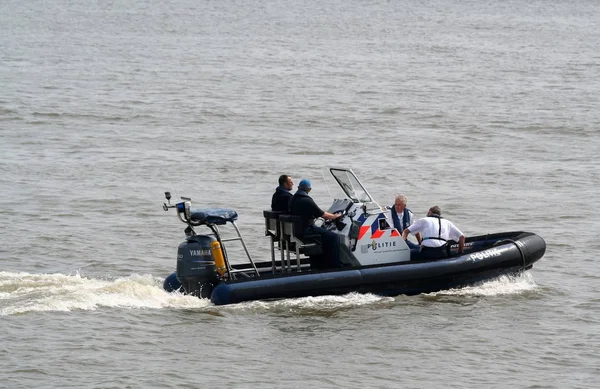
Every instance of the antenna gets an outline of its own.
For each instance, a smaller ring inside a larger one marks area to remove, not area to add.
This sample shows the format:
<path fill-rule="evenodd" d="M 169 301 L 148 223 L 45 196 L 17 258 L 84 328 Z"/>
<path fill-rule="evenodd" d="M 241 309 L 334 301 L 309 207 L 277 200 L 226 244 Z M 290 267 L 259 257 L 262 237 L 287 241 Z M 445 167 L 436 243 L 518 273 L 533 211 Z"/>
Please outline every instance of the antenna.
<path fill-rule="evenodd" d="M 321 168 L 320 171 L 324 182 L 328 192 L 331 199 L 333 199 L 333 197 L 331 193 L 330 189 L 327 183 L 327 181 L 323 172 L 323 168 Z"/>

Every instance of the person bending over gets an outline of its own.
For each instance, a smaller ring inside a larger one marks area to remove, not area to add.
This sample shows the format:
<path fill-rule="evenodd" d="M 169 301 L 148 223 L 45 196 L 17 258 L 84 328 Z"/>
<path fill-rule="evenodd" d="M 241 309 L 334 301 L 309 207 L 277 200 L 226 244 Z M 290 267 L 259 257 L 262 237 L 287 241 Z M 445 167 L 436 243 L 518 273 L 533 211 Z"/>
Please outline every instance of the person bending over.
<path fill-rule="evenodd" d="M 441 217 L 441 210 L 438 206 L 434 206 L 429 209 L 426 217 L 415 221 L 414 224 L 403 230 L 402 237 L 406 240 L 409 233 L 415 234 L 419 232 L 422 234 L 421 247 L 421 251 L 423 259 L 445 258 L 449 256 L 448 240 L 458 241 L 459 247 L 457 252 L 461 255 L 464 249 L 465 237 L 463 233 L 450 221 Z"/>

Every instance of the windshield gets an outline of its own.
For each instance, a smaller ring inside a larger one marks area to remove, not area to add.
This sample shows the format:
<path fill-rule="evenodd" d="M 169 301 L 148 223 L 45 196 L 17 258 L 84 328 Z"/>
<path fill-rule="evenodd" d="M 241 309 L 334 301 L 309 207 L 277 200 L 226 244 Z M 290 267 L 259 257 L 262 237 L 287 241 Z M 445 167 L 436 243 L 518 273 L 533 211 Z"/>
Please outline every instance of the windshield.
<path fill-rule="evenodd" d="M 330 171 L 340 186 L 347 196 L 355 202 L 367 203 L 368 202 L 373 202 L 373 200 L 354 174 L 351 170 L 345 169 L 331 168 Z"/>

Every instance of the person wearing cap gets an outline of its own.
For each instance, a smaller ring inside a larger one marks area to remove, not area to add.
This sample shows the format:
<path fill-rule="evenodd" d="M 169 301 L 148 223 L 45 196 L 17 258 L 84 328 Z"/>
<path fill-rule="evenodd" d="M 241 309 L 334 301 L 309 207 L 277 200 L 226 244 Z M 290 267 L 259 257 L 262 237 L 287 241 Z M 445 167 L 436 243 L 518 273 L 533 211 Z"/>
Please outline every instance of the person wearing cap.
<path fill-rule="evenodd" d="M 301 216 L 303 231 L 308 232 L 309 229 L 313 228 L 317 228 L 314 224 L 315 219 L 320 217 L 329 220 L 333 220 L 339 218 L 342 214 L 333 214 L 322 210 L 308 194 L 311 190 L 311 182 L 307 179 L 302 179 L 298 185 L 298 189 L 289 201 L 289 208 L 290 214 Z"/>
<path fill-rule="evenodd" d="M 402 234 L 403 239 L 407 239 L 409 233 L 415 234 L 419 232 L 422 234 L 421 251 L 423 258 L 445 258 L 449 256 L 449 251 L 448 240 L 458 241 L 459 247 L 457 252 L 461 255 L 464 249 L 465 239 L 464 234 L 450 221 L 441 217 L 441 210 L 438 206 L 434 206 L 429 209 L 426 217 L 418 220 L 404 230 Z"/>
<path fill-rule="evenodd" d="M 293 181 L 291 176 L 285 174 L 280 176 L 278 180 L 279 186 L 275 190 L 272 197 L 271 206 L 271 210 L 274 211 L 287 213 L 289 210 L 288 208 L 289 202 L 292 197 Z"/>
<path fill-rule="evenodd" d="M 314 222 L 316 218 L 322 218 L 328 220 L 334 220 L 340 218 L 343 214 L 333 214 L 322 210 L 308 194 L 312 190 L 311 183 L 308 179 L 302 179 L 298 185 L 298 189 L 289 201 L 289 208 L 290 214 L 300 216 L 304 234 L 320 234 L 322 238 L 323 250 L 324 257 L 322 262 L 314 267 L 336 267 L 340 266 L 339 257 L 339 242 L 336 234 L 323 228 L 315 226 Z"/>

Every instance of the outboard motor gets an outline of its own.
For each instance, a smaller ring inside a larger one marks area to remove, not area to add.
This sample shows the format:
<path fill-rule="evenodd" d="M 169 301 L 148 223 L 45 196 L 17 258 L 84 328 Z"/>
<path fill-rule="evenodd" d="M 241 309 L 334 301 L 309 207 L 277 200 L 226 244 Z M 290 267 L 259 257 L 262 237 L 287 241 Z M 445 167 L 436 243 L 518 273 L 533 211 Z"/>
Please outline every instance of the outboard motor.
<path fill-rule="evenodd" d="M 204 235 L 192 235 L 179 245 L 177 263 L 176 274 L 177 278 L 182 285 L 186 293 L 204 298 L 210 298 L 213 286 L 218 282 L 217 272 L 214 258 L 212 254 L 211 245 L 217 240 L 213 237 Z"/>

